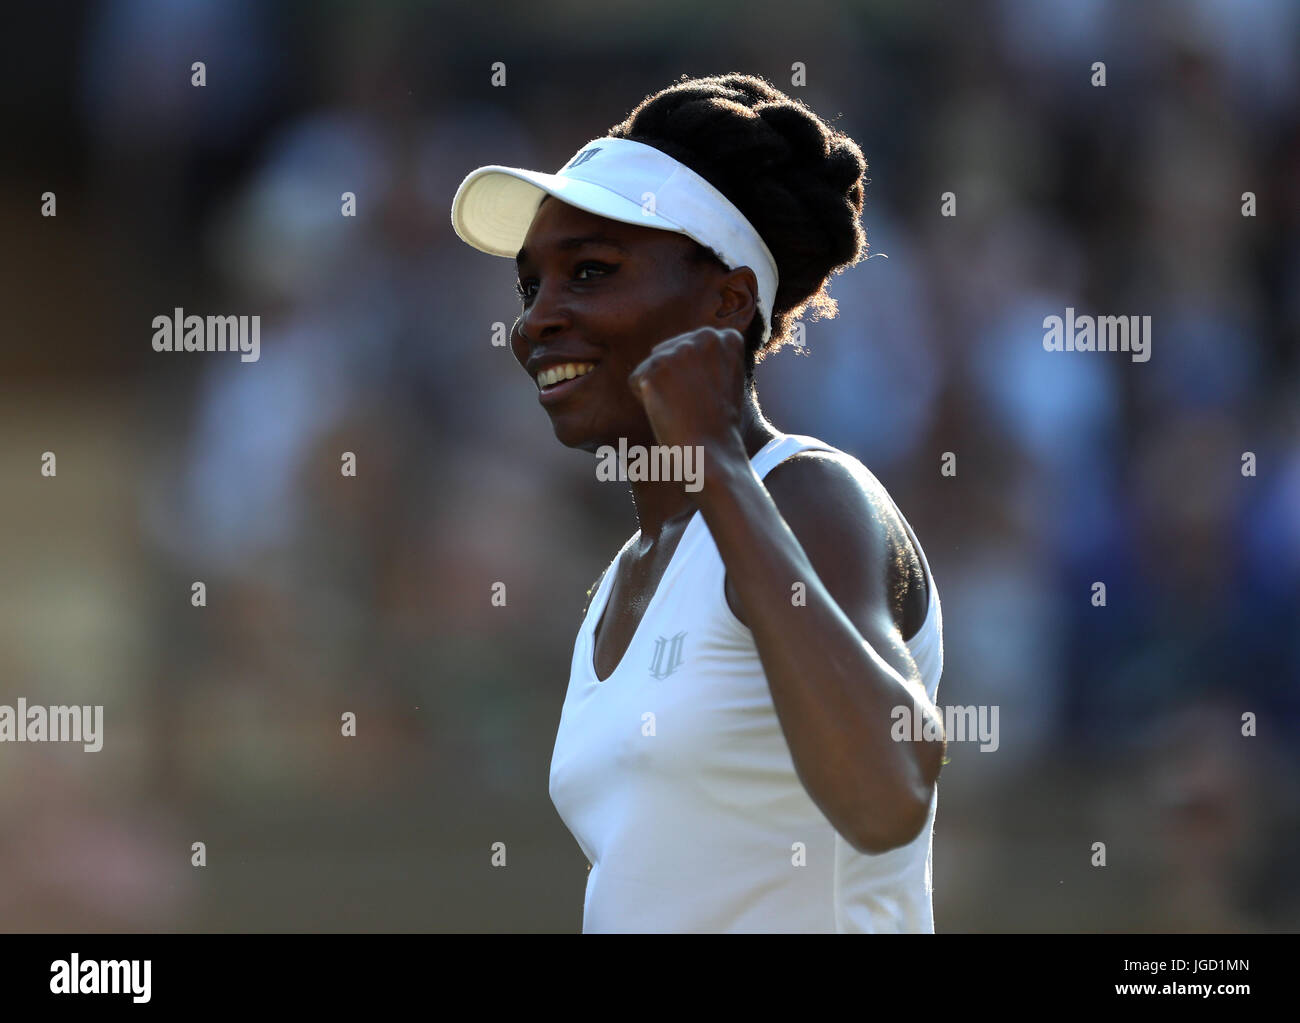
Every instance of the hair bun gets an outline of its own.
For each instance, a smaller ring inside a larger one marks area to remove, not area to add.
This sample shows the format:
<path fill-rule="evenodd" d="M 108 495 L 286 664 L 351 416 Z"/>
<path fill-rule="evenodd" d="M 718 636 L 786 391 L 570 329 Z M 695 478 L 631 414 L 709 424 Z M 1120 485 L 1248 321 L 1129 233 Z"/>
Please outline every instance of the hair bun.
<path fill-rule="evenodd" d="M 793 322 L 806 313 L 813 319 L 835 316 L 838 306 L 827 290 L 831 278 L 866 255 L 867 243 L 859 218 L 863 207 L 866 161 L 854 140 L 828 125 L 809 108 L 757 76 L 732 73 L 719 76 L 682 79 L 643 100 L 609 135 L 653 145 L 690 167 L 725 195 L 751 222 L 774 254 L 780 278 L 774 305 L 771 338 L 761 349 L 762 315 L 756 315 L 747 334 L 747 354 L 752 365 L 791 340 Z"/>

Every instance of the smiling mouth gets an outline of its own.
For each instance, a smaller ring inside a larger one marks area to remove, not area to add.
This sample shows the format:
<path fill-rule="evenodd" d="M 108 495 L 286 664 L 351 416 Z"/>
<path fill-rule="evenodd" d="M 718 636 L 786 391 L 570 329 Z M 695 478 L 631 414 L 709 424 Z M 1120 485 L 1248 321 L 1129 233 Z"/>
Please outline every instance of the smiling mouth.
<path fill-rule="evenodd" d="M 541 371 L 537 375 L 536 380 L 539 390 L 544 391 L 568 381 L 584 376 L 596 367 L 594 362 L 571 362 L 550 367 Z"/>
<path fill-rule="evenodd" d="M 571 392 L 582 387 L 585 381 L 596 367 L 597 363 L 569 363 L 553 367 L 538 374 L 537 381 L 539 386 L 538 399 L 541 405 L 548 407 L 566 400 Z"/>

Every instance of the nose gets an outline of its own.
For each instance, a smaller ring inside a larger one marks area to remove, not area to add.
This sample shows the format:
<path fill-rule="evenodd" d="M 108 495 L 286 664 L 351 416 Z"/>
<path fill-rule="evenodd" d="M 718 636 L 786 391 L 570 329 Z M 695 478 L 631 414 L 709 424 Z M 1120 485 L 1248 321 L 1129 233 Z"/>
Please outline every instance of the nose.
<path fill-rule="evenodd" d="M 516 332 L 520 333 L 528 349 L 545 340 L 557 332 L 565 329 L 569 322 L 569 313 L 562 299 L 562 289 L 558 287 L 549 287 L 544 283 L 539 283 L 531 300 L 516 323 Z"/>

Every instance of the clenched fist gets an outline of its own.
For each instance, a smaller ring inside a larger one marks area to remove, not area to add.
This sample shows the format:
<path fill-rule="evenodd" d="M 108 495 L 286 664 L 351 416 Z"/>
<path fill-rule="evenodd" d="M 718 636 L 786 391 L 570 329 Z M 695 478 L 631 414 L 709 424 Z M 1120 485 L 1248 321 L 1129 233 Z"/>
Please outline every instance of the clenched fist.
<path fill-rule="evenodd" d="M 713 452 L 745 455 L 742 434 L 742 408 L 745 371 L 743 334 L 733 328 L 700 327 L 658 343 L 629 376 L 629 384 L 646 411 L 658 443 L 667 446 L 701 446 Z"/>

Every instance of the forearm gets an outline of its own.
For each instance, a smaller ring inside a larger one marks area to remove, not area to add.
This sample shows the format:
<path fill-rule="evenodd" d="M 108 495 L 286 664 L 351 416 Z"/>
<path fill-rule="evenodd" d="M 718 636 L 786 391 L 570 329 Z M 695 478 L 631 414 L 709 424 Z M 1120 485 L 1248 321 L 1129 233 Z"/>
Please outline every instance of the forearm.
<path fill-rule="evenodd" d="M 898 742 L 891 735 L 894 707 L 905 706 L 935 719 L 925 734 L 943 735 L 937 712 L 921 688 L 906 680 L 868 644 L 822 583 L 799 542 L 743 452 L 705 450 L 704 483 L 696 498 L 739 599 L 767 678 L 776 711 L 802 783 L 834 827 L 858 846 L 881 849 L 896 845 L 924 815 L 942 755 L 942 741 Z M 806 603 L 794 603 L 794 583 L 803 583 Z"/>

